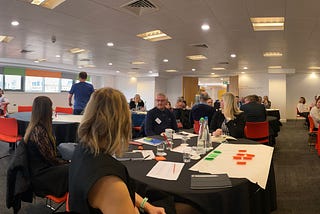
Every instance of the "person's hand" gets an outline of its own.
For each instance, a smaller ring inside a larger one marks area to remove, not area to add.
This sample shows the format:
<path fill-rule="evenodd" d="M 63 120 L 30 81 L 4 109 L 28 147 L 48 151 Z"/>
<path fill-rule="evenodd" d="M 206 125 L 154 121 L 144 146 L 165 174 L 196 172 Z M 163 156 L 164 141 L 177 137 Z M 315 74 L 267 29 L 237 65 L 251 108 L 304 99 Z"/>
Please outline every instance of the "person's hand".
<path fill-rule="evenodd" d="M 221 135 L 222 135 L 222 129 L 218 129 L 212 133 L 212 135 L 217 137 Z"/>
<path fill-rule="evenodd" d="M 154 206 L 149 203 L 148 203 L 145 208 L 145 212 L 147 212 L 149 214 L 165 214 L 165 209 L 161 207 L 158 207 Z"/>

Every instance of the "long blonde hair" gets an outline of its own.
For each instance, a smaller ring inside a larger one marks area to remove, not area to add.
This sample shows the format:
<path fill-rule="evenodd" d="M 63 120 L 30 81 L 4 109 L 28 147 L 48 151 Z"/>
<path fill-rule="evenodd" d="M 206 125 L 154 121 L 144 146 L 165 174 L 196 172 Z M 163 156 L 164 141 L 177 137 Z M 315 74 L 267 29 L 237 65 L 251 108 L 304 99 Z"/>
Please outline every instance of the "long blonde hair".
<path fill-rule="evenodd" d="M 78 129 L 79 140 L 81 144 L 89 149 L 91 153 L 96 155 L 101 152 L 112 155 L 114 154 L 121 155 L 124 150 L 128 148 L 128 144 L 131 137 L 131 117 L 128 105 L 125 96 L 118 90 L 107 87 L 95 91 L 92 95 L 87 105 L 81 122 Z"/>
<path fill-rule="evenodd" d="M 222 110 L 223 113 L 226 118 L 230 118 L 232 121 L 235 117 L 235 115 L 237 115 L 241 113 L 240 109 L 238 108 L 236 100 L 234 95 L 230 92 L 227 92 L 223 94 L 222 97 L 224 104 L 224 108 Z"/>
<path fill-rule="evenodd" d="M 32 107 L 32 112 L 30 121 L 26 130 L 26 132 L 24 138 L 24 142 L 27 143 L 29 139 L 31 133 L 34 129 L 34 127 L 38 125 L 42 125 L 45 129 L 52 143 L 55 143 L 55 139 L 53 135 L 52 134 L 52 102 L 50 98 L 45 96 L 39 96 L 34 99 Z"/>

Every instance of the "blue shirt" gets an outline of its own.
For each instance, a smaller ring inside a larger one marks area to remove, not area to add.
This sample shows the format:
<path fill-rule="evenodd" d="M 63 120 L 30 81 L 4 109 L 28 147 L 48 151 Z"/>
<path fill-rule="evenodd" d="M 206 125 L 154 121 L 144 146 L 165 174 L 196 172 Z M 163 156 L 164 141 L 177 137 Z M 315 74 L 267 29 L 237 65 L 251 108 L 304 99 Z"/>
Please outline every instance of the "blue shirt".
<path fill-rule="evenodd" d="M 84 82 L 78 82 L 80 83 L 73 84 L 70 91 L 69 90 L 69 94 L 74 94 L 74 109 L 78 109 L 83 110 L 88 102 L 92 93 L 94 92 L 94 89 L 92 85 L 88 83 Z"/>

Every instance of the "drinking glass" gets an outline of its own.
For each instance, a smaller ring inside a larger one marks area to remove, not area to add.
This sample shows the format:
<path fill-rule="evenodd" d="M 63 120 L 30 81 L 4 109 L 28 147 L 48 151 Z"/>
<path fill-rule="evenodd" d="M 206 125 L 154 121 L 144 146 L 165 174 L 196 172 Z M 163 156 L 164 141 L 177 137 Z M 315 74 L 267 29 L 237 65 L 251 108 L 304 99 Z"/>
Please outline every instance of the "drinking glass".
<path fill-rule="evenodd" d="M 163 142 L 157 145 L 157 151 L 156 155 L 159 156 L 166 156 L 166 153 L 164 152 L 165 148 L 165 143 Z"/>

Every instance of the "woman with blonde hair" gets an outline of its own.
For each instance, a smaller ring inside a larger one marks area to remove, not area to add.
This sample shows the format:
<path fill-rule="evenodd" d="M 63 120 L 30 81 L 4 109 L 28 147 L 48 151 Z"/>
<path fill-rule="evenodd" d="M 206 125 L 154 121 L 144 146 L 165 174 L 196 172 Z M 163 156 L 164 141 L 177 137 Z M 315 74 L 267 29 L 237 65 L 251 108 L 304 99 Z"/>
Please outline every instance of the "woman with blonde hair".
<path fill-rule="evenodd" d="M 245 117 L 244 113 L 243 112 L 239 110 L 235 97 L 232 93 L 228 92 L 224 94 L 223 93 L 222 98 L 220 103 L 221 107 L 221 110 L 215 113 L 212 118 L 210 126 L 210 130 L 213 131 L 213 135 L 216 136 L 223 134 L 229 135 L 236 138 L 240 138 L 244 137 Z"/>
<path fill-rule="evenodd" d="M 115 155 L 120 156 L 124 150 L 128 149 L 128 144 L 131 137 L 131 118 L 129 109 L 125 97 L 120 91 L 110 88 L 102 88 L 93 93 L 88 103 L 78 130 L 78 136 L 80 145 L 75 149 L 70 166 L 69 177 L 69 203 L 71 211 L 82 213 L 123 213 L 130 214 L 139 213 L 138 208 L 148 213 L 155 214 L 166 214 L 163 208 L 153 206 L 135 192 L 133 184 L 124 165 L 113 157 Z"/>

